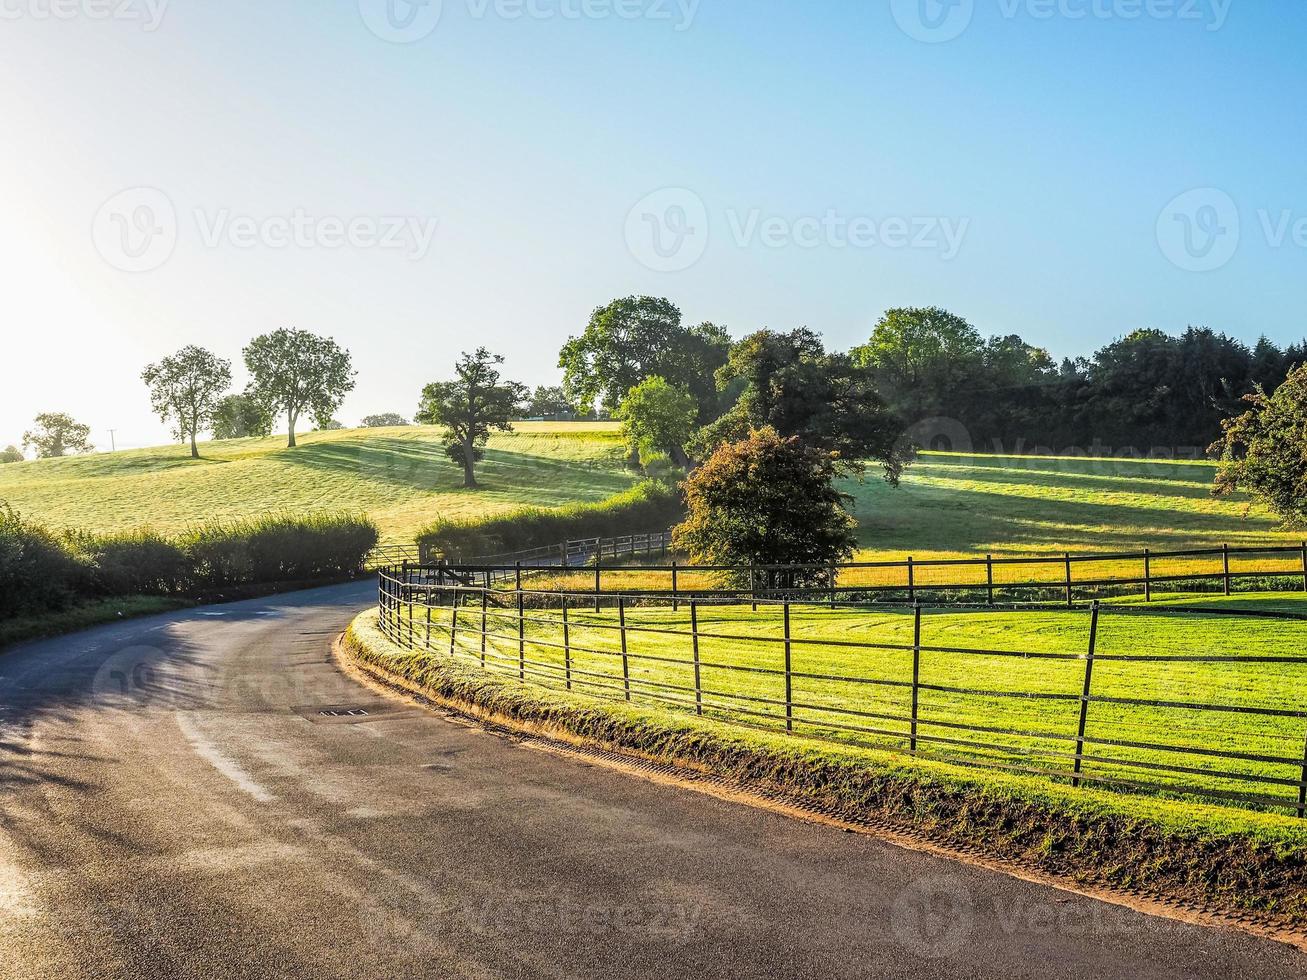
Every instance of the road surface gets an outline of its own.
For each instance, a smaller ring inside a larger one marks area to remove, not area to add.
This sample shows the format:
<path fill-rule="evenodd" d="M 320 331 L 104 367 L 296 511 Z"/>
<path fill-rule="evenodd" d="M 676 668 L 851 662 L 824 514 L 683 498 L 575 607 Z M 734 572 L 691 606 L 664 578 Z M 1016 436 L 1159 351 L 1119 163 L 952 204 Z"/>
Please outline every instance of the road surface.
<path fill-rule="evenodd" d="M 331 640 L 372 597 L 371 585 L 360 584 L 126 622 L 0 654 L 0 978 L 155 977 L 680 977 L 1005 977 L 1307 977 L 1307 958 L 1289 947 L 1227 931 L 1178 924 L 968 866 L 546 753 L 436 714 L 379 697 L 338 672 L 330 656 Z"/>

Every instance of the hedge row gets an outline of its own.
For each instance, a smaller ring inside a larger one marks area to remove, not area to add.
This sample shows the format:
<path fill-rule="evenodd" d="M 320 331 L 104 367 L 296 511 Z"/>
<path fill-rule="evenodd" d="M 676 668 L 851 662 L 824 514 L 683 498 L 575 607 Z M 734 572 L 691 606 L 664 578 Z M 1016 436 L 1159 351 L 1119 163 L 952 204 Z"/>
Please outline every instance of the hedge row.
<path fill-rule="evenodd" d="M 369 518 L 345 514 L 300 517 L 272 515 L 246 521 L 204 524 L 177 538 L 167 538 L 147 530 L 109 537 L 76 531 L 58 534 L 21 516 L 6 505 L 0 504 L 0 617 L 41 614 L 63 610 L 82 601 L 133 595 L 182 595 L 235 586 L 335 579 L 358 573 L 378 538 L 378 529 Z"/>
<path fill-rule="evenodd" d="M 417 540 L 423 556 L 440 554 L 451 558 L 465 560 L 554 545 L 569 539 L 605 537 L 664 530 L 683 519 L 684 511 L 680 495 L 676 488 L 658 481 L 648 480 L 622 493 L 598 503 L 570 505 L 555 509 L 525 508 L 488 518 L 438 521 L 420 531 Z"/>

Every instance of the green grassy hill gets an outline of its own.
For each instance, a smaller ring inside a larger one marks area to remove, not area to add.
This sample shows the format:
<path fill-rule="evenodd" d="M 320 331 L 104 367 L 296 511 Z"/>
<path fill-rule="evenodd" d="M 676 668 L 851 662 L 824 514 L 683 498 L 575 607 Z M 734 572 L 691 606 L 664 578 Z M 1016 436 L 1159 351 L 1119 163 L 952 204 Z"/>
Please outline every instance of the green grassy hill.
<path fill-rule="evenodd" d="M 622 467 L 624 456 L 617 425 L 605 423 L 520 423 L 514 433 L 493 437 L 479 473 L 485 489 L 464 491 L 459 470 L 442 453 L 439 429 L 420 427 L 307 433 L 296 450 L 287 449 L 282 438 L 207 443 L 198 462 L 180 446 L 0 466 L 0 496 L 25 514 L 55 526 L 117 532 L 146 525 L 169 533 L 208 518 L 237 518 L 270 511 L 365 510 L 379 522 L 386 542 L 411 541 L 417 529 L 437 518 L 487 515 L 527 505 L 551 506 L 603 499 L 634 484 L 636 477 Z M 909 469 L 901 487 L 890 488 L 871 471 L 865 481 L 844 481 L 860 524 L 861 558 L 1071 552 L 1289 543 L 1303 536 L 1282 531 L 1273 515 L 1241 498 L 1215 499 L 1209 494 L 1215 469 L 1210 463 L 953 455 L 928 453 Z"/>
<path fill-rule="evenodd" d="M 0 466 L 0 497 L 25 514 L 57 528 L 84 528 L 105 533 L 147 526 L 165 532 L 177 531 L 202 520 L 239 518 L 270 511 L 347 510 L 369 512 L 380 525 L 385 542 L 411 541 L 417 529 L 436 518 L 496 513 L 527 505 L 556 506 L 575 501 L 597 501 L 630 487 L 636 478 L 623 468 L 624 454 L 617 425 L 603 423 L 519 423 L 513 433 L 493 437 L 478 472 L 483 490 L 463 490 L 461 470 L 442 453 L 440 429 L 425 427 L 350 430 L 304 434 L 297 449 L 286 449 L 284 437 L 203 443 L 201 460 L 191 460 L 188 447 L 176 446 Z"/>

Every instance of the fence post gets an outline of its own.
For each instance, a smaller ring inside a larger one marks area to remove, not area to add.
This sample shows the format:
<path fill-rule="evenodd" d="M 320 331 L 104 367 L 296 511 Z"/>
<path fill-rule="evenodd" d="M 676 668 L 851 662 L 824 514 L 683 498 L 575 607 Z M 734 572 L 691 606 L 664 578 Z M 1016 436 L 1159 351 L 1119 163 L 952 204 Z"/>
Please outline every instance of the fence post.
<path fill-rule="evenodd" d="M 832 610 L 836 608 L 837 598 L 837 591 L 838 569 L 836 565 L 832 564 L 829 570 L 830 579 L 829 580 L 830 590 L 829 603 Z"/>
<path fill-rule="evenodd" d="M 1151 549 L 1145 547 L 1144 554 L 1144 573 L 1145 595 L 1146 602 L 1151 602 Z"/>
<path fill-rule="evenodd" d="M 515 589 L 519 592 L 521 592 L 523 583 L 522 578 L 522 564 L 520 560 L 515 563 Z"/>
<path fill-rule="evenodd" d="M 1231 596 L 1230 564 L 1229 555 L 1229 544 L 1222 544 L 1223 574 L 1223 591 L 1225 596 Z"/>
<path fill-rule="evenodd" d="M 1096 649 L 1096 642 L 1100 605 L 1096 599 L 1092 607 L 1089 641 L 1080 707 L 1074 766 L 1075 776 L 1072 781 L 1073 787 L 1079 787 L 1081 780 L 1078 775 L 1082 772 L 1083 752 L 1091 690 L 1093 669 Z"/>
<path fill-rule="evenodd" d="M 693 653 L 695 697 L 696 701 L 696 713 L 701 716 L 703 712 L 703 706 L 700 663 L 700 648 L 698 622 L 698 602 L 692 599 L 690 603 L 691 615 L 691 626 Z"/>
<path fill-rule="evenodd" d="M 597 554 L 595 568 L 595 613 L 601 612 L 601 576 L 600 557 Z"/>
<path fill-rule="evenodd" d="M 481 597 L 481 627 L 480 646 L 481 664 L 484 669 L 486 663 L 488 620 L 487 608 L 488 606 L 488 588 L 482 590 Z"/>
<path fill-rule="evenodd" d="M 792 673 L 791 614 L 790 601 L 784 601 L 784 646 L 785 668 L 785 694 L 786 728 L 787 732 L 793 732 L 793 706 Z"/>
<path fill-rule="evenodd" d="M 1298 798 L 1297 813 L 1298 819 L 1307 818 L 1307 740 L 1305 740 L 1304 747 L 1304 759 L 1301 774 Z"/>
<path fill-rule="evenodd" d="M 993 565 L 993 554 L 988 554 L 986 558 L 988 605 L 994 606 L 994 588 Z"/>
<path fill-rule="evenodd" d="M 922 612 L 920 603 L 914 603 L 913 673 L 912 688 L 910 752 L 915 755 L 917 747 L 919 708 L 920 663 L 921 655 Z"/>
<path fill-rule="evenodd" d="M 431 646 L 431 639 L 432 617 L 430 595 L 428 594 L 426 605 L 425 645 L 425 648 L 429 650 Z"/>
<path fill-rule="evenodd" d="M 519 589 L 516 594 L 517 600 L 518 640 L 519 662 L 519 679 L 524 681 L 525 677 L 525 623 L 523 594 Z"/>
<path fill-rule="evenodd" d="M 673 561 L 671 565 L 671 583 L 673 602 L 673 612 L 679 611 L 678 582 L 678 571 L 677 562 Z"/>
<path fill-rule="evenodd" d="M 1303 541 L 1301 548 L 1303 575 L 1303 590 L 1307 593 L 1307 541 Z"/>
<path fill-rule="evenodd" d="M 1073 600 L 1072 581 L 1072 566 L 1070 553 L 1068 551 L 1065 555 L 1066 600 L 1068 608 L 1073 608 L 1074 604 Z"/>
<path fill-rule="evenodd" d="M 565 593 L 561 598 L 562 624 L 565 665 L 565 677 L 566 689 L 570 691 L 572 687 L 570 641 L 570 626 L 569 619 L 568 598 Z"/>
<path fill-rule="evenodd" d="M 908 595 L 910 602 L 915 602 L 915 587 L 914 560 L 912 556 L 908 556 L 907 561 Z"/>
<path fill-rule="evenodd" d="M 460 591 L 456 585 L 453 594 L 453 605 L 451 613 L 451 621 L 450 654 L 451 658 L 455 655 L 457 636 L 457 618 L 461 601 Z M 429 620 L 430 607 L 428 604 L 428 618 Z M 427 647 L 429 648 L 429 635 Z"/>
<path fill-rule="evenodd" d="M 626 701 L 631 701 L 631 694 L 628 651 L 625 596 L 619 594 L 618 599 L 622 665 L 625 694 Z"/>
<path fill-rule="evenodd" d="M 758 605 L 757 600 L 757 567 L 751 563 L 750 566 L 750 581 L 752 604 L 752 611 L 757 612 Z"/>
<path fill-rule="evenodd" d="M 561 558 L 561 565 L 565 570 L 568 566 L 568 546 L 567 542 L 563 542 L 560 546 Z"/>

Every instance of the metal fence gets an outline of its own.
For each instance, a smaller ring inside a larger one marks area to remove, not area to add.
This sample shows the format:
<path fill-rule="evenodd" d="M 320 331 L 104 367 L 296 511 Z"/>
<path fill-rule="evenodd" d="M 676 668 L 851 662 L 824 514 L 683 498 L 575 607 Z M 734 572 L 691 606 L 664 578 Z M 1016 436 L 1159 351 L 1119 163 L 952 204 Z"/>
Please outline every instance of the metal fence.
<path fill-rule="evenodd" d="M 629 558 L 668 555 L 671 549 L 671 530 L 610 537 L 572 539 L 558 544 L 496 555 L 479 557 L 468 561 L 447 561 L 447 565 L 470 571 L 475 570 L 490 584 L 516 580 L 522 570 L 572 570 L 600 564 L 604 560 L 620 561 Z"/>
<path fill-rule="evenodd" d="M 1018 613 L 948 606 L 865 606 L 865 616 L 811 601 L 718 594 L 663 594 L 486 587 L 482 577 L 446 567 L 384 569 L 379 578 L 380 629 L 396 644 L 474 661 L 482 667 L 526 681 L 603 698 L 660 705 L 735 724 L 890 749 L 916 756 L 1122 790 L 1197 797 L 1307 815 L 1307 617 L 1267 620 L 1286 633 L 1280 654 L 1197 651 L 1185 633 L 1195 621 L 1178 610 L 1164 617 L 1174 643 L 1145 637 L 1138 648 L 1104 651 L 1100 629 L 1105 616 L 1124 624 L 1132 611 L 1094 602 L 1071 611 L 1029 610 Z M 954 642 L 963 615 L 982 627 L 984 616 L 1020 615 L 1030 631 L 1005 622 L 982 634 L 1002 635 L 1007 642 L 993 647 Z M 1072 626 L 1076 641 L 1051 648 L 1034 641 L 1050 625 L 1040 617 L 1058 617 L 1059 636 Z"/>
<path fill-rule="evenodd" d="M 991 604 L 1004 600 L 1057 598 L 1070 607 L 1077 599 L 1138 592 L 1147 600 L 1183 585 L 1183 591 L 1216 591 L 1231 596 L 1240 584 L 1255 584 L 1259 591 L 1307 591 L 1307 541 L 1296 545 L 1243 547 L 1224 545 L 1201 549 L 1010 557 L 989 555 L 975 558 L 856 562 L 833 565 L 761 565 L 746 567 L 673 562 L 604 569 L 596 562 L 583 587 L 597 593 L 619 589 L 629 594 L 684 596 L 790 597 L 832 603 L 885 599 L 949 598 Z M 457 566 L 487 584 L 518 580 L 521 571 L 515 564 L 486 561 Z M 539 561 L 523 564 L 534 578 L 549 575 L 576 581 L 576 562 L 550 563 L 547 553 Z M 615 539 L 602 555 L 639 554 L 618 550 Z M 661 550 L 666 554 L 668 535 L 664 535 Z"/>

